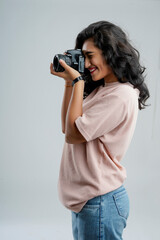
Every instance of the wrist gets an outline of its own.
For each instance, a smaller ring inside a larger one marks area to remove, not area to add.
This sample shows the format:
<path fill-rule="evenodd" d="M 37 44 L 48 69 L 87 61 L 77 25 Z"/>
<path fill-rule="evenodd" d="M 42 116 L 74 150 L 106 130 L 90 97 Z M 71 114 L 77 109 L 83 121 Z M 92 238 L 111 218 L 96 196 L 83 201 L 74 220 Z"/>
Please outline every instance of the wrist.
<path fill-rule="evenodd" d="M 63 86 L 67 87 L 71 87 L 72 89 L 72 84 L 68 84 L 68 83 Z"/>
<path fill-rule="evenodd" d="M 78 81 L 83 80 L 84 81 L 83 77 L 80 75 L 79 76 L 75 78 L 72 82 L 72 86 L 74 86 L 74 83 L 75 85 Z"/>
<path fill-rule="evenodd" d="M 64 86 L 67 87 L 72 87 L 72 80 L 65 80 L 65 82 Z"/>
<path fill-rule="evenodd" d="M 70 80 L 64 79 L 66 84 L 71 84 L 72 82 L 72 80 Z"/>

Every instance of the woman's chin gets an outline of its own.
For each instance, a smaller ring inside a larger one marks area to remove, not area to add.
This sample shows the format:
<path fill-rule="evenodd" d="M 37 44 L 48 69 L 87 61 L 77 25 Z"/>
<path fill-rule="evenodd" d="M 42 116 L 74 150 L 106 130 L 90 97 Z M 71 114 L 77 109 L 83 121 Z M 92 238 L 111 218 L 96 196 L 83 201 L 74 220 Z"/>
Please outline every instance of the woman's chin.
<path fill-rule="evenodd" d="M 97 81 L 101 80 L 102 79 L 92 77 L 92 81 L 96 82 Z"/>

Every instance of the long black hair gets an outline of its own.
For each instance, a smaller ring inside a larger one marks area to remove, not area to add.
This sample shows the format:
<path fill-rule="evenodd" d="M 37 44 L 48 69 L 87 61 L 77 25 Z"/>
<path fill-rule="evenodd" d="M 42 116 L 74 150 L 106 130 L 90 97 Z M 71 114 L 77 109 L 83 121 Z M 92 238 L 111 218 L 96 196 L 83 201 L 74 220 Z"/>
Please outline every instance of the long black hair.
<path fill-rule="evenodd" d="M 76 39 L 75 49 L 82 49 L 83 44 L 87 39 L 92 38 L 94 42 L 95 46 L 101 49 L 107 63 L 112 69 L 113 72 L 118 79 L 118 81 L 122 83 L 129 82 L 135 87 L 133 88 L 138 88 L 140 92 L 139 97 L 139 110 L 144 109 L 146 105 L 145 102 L 150 96 L 149 90 L 144 82 L 144 78 L 143 74 L 146 68 L 141 66 L 139 61 L 140 57 L 139 53 L 130 43 L 130 41 L 122 29 L 114 24 L 107 21 L 100 21 L 91 24 L 86 28 L 79 33 Z M 87 96 L 97 87 L 104 84 L 104 79 L 102 79 L 97 81 L 93 81 L 89 72 L 86 68 L 84 73 L 85 85 L 83 99 Z"/>

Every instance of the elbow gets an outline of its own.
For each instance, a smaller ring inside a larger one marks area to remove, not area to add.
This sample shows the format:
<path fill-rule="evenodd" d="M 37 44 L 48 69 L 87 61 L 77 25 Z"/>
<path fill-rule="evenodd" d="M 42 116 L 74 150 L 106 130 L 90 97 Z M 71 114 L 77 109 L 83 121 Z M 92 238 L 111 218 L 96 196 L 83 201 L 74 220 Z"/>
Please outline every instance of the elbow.
<path fill-rule="evenodd" d="M 67 135 L 65 135 L 65 141 L 66 143 L 70 143 L 70 141 Z"/>
<path fill-rule="evenodd" d="M 69 136 L 65 135 L 65 141 L 66 143 L 73 144 L 74 143 L 73 139 Z"/>
<path fill-rule="evenodd" d="M 62 133 L 65 134 L 65 129 L 62 129 Z"/>

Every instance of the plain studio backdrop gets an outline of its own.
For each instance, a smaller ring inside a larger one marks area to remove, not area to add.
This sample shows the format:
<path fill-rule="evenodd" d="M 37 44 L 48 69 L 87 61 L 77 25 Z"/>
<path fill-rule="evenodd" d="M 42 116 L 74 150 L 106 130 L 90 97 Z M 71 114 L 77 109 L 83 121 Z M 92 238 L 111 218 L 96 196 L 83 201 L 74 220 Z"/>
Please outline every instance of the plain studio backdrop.
<path fill-rule="evenodd" d="M 152 105 L 139 112 L 135 133 L 129 148 L 122 162 L 127 171 L 127 178 L 124 184 L 129 194 L 131 207 L 126 229 L 124 231 L 124 239 L 135 240 L 144 240 L 159 239 L 160 213 L 160 193 L 158 184 L 159 180 L 160 158 L 160 47 L 160 1 L 143 1 L 139 0 L 129 1 L 121 0 L 113 1 L 66 0 L 0 0 L 0 25 L 1 29 L 0 48 L 0 130 L 0 240 L 49 240 L 53 239 L 60 240 L 72 240 L 71 219 L 70 211 L 59 202 L 57 190 L 57 185 L 60 163 L 64 141 L 64 135 L 61 129 L 61 106 L 64 90 L 64 80 L 50 74 L 50 65 L 56 53 L 62 53 L 68 49 L 74 49 L 76 35 L 91 23 L 100 20 L 110 21 L 120 26 L 129 37 L 133 46 L 139 50 L 141 58 L 140 63 L 146 67 L 146 80 L 151 96 L 147 102 Z"/>

